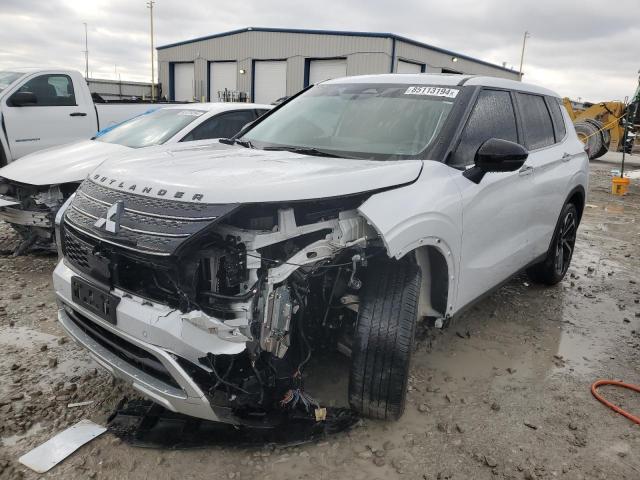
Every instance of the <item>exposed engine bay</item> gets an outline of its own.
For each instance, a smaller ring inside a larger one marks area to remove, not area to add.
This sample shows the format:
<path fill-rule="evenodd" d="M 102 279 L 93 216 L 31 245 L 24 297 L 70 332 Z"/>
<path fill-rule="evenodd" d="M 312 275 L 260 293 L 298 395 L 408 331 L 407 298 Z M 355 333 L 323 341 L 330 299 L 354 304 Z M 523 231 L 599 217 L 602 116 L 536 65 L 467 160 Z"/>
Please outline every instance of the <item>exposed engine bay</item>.
<path fill-rule="evenodd" d="M 322 416 L 319 402 L 304 390 L 303 373 L 314 353 L 335 350 L 350 356 L 352 333 L 357 319 L 358 295 L 363 283 L 360 277 L 372 256 L 386 255 L 377 233 L 355 209 L 370 195 L 360 194 L 341 198 L 304 202 L 240 205 L 175 249 L 171 255 L 149 255 L 132 248 L 120 248 L 109 242 L 97 242 L 78 224 L 83 218 L 93 223 L 96 216 L 89 213 L 89 207 L 76 197 L 66 213 L 62 245 L 66 262 L 89 274 L 90 278 L 123 292 L 127 296 L 165 305 L 179 312 L 183 340 L 193 339 L 189 351 L 177 357 L 180 364 L 207 395 L 211 404 L 225 408 L 236 417 L 247 419 L 294 410 Z M 180 353 L 178 348 L 165 344 L 160 346 Z"/>
<path fill-rule="evenodd" d="M 309 409 L 320 407 L 315 399 L 303 391 L 302 373 L 315 348 L 336 348 L 340 341 L 342 351 L 349 351 L 348 333 L 356 319 L 357 293 L 361 285 L 357 271 L 366 265 L 368 252 L 374 247 L 376 232 L 353 210 L 312 210 L 303 205 L 293 207 L 261 206 L 244 208 L 216 227 L 205 241 L 186 254 L 181 262 L 181 286 L 172 282 L 170 270 L 156 273 L 153 285 L 144 289 L 140 294 L 157 298 L 161 290 L 185 314 L 184 318 L 199 329 L 217 334 L 221 339 L 245 344 L 247 349 L 238 356 L 220 355 L 210 352 L 198 361 L 211 369 L 209 392 L 215 396 L 222 392 L 238 407 L 251 409 L 292 408 L 299 406 Z M 135 288 L 136 276 L 127 275 L 128 287 Z M 139 279 L 139 288 L 146 283 Z"/>

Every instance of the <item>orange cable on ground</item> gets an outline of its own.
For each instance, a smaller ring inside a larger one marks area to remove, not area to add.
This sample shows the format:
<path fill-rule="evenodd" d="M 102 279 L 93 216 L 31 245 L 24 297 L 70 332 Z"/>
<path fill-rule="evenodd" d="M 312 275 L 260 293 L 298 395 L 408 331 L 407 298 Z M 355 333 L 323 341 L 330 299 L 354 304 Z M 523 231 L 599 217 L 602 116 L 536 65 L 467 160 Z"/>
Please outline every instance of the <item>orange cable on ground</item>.
<path fill-rule="evenodd" d="M 599 401 L 616 412 L 624 416 L 636 424 L 640 425 L 640 418 L 631 414 L 614 404 L 610 402 L 598 393 L 597 390 L 600 386 L 607 385 L 612 385 L 632 390 L 636 392 L 640 393 L 640 386 L 635 385 L 613 380 L 598 380 L 591 385 L 591 394 Z"/>

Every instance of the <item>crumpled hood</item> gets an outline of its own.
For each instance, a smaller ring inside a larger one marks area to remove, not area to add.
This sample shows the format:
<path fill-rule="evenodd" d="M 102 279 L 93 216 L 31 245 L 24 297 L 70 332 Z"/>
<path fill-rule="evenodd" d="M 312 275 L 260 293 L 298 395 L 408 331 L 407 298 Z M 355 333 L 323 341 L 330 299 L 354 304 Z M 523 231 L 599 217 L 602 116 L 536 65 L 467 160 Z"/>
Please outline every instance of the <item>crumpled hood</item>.
<path fill-rule="evenodd" d="M 287 201 L 334 197 L 396 186 L 414 181 L 419 175 L 423 165 L 420 160 L 388 161 L 357 160 L 309 156 L 283 151 L 270 151 L 218 144 L 202 147 L 162 148 L 156 147 L 105 162 L 88 177 L 95 182 L 111 188 L 152 197 L 204 203 L 241 203 Z"/>
<path fill-rule="evenodd" d="M 18 182 L 33 185 L 53 185 L 71 182 L 80 182 L 101 163 L 111 156 L 131 151 L 132 149 L 125 146 L 90 140 L 84 140 L 39 151 L 23 157 L 0 169 L 0 176 Z"/>

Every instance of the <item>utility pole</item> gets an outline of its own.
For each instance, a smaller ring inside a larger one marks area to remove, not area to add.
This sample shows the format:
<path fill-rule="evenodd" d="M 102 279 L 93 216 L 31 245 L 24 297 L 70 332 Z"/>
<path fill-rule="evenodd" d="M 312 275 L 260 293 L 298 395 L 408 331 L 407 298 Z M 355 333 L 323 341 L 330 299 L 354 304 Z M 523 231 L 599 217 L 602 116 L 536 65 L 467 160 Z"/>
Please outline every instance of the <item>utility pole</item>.
<path fill-rule="evenodd" d="M 85 48 L 84 52 L 85 56 L 85 78 L 87 79 L 89 78 L 89 74 L 88 45 L 88 40 L 87 23 L 83 21 L 85 32 Z"/>
<path fill-rule="evenodd" d="M 150 26 L 151 48 L 151 100 L 154 101 L 155 99 L 155 79 L 154 40 L 153 15 L 153 8 L 155 1 L 153 0 L 149 0 L 146 4 L 150 11 Z"/>
<path fill-rule="evenodd" d="M 520 62 L 519 75 L 519 79 L 522 80 L 523 73 L 522 69 L 523 69 L 524 54 L 525 52 L 526 40 L 531 36 L 529 32 L 525 31 L 524 33 L 523 40 L 521 56 Z"/>

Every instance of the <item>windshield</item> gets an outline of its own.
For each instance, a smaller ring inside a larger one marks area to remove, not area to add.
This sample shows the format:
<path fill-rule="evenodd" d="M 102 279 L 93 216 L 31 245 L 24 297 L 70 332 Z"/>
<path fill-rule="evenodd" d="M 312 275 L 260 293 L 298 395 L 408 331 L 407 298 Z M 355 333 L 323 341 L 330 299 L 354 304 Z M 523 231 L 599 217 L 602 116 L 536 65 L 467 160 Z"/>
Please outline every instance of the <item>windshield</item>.
<path fill-rule="evenodd" d="M 275 148 L 309 150 L 317 150 L 321 153 L 338 155 L 344 157 L 386 160 L 415 158 L 434 142 L 448 115 L 459 90 L 454 88 L 387 84 L 321 84 L 311 89 L 282 107 L 254 127 L 242 138 L 257 148 Z"/>
<path fill-rule="evenodd" d="M 146 113 L 122 123 L 110 129 L 98 133 L 95 138 L 96 141 L 117 144 L 133 148 L 139 148 L 162 144 L 168 140 L 189 124 L 205 113 L 204 111 L 189 109 L 175 109 L 161 109 Z"/>
<path fill-rule="evenodd" d="M 0 93 L 4 90 L 16 80 L 22 76 L 22 73 L 7 71 L 0 71 Z"/>

